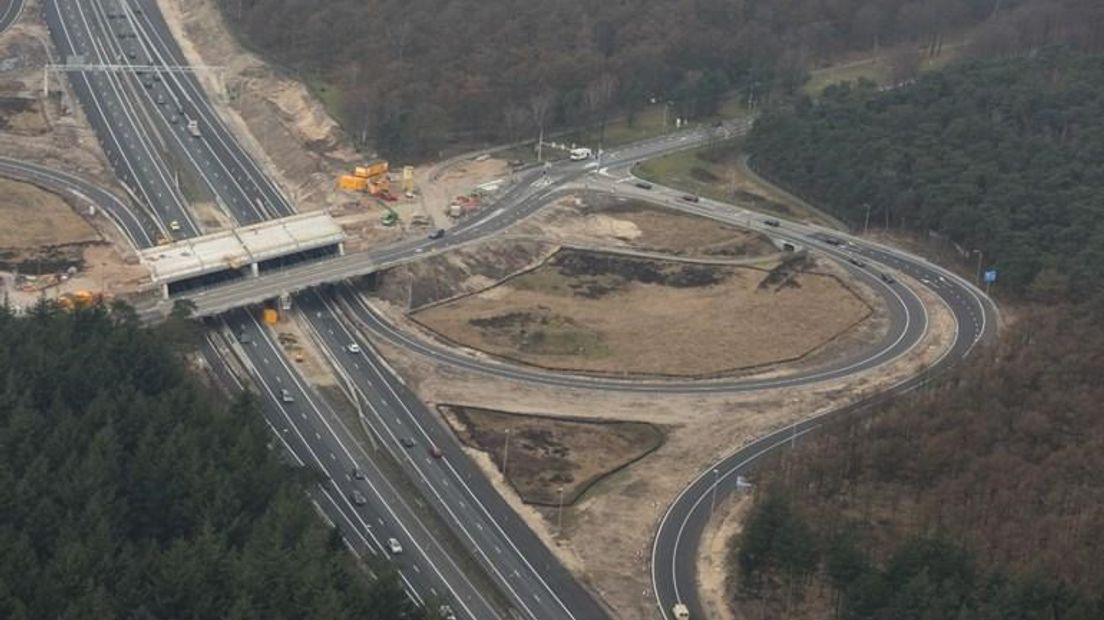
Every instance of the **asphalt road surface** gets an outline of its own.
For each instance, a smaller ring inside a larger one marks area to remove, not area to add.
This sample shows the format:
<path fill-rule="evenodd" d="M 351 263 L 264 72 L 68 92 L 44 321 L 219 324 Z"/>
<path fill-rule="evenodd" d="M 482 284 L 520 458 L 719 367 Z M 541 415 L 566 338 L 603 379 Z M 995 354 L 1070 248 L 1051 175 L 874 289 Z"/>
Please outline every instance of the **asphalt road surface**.
<path fill-rule="evenodd" d="M 697 560 L 703 533 L 711 517 L 715 504 L 738 490 L 739 484 L 759 460 L 774 451 L 796 445 L 799 439 L 821 427 L 828 417 L 872 409 L 921 386 L 933 376 L 962 361 L 982 342 L 992 338 L 996 333 L 998 318 L 996 306 L 972 285 L 956 275 L 923 260 L 893 249 L 866 243 L 835 233 L 817 232 L 793 225 L 820 240 L 831 239 L 830 248 L 842 239 L 856 256 L 892 274 L 906 273 L 937 294 L 953 313 L 956 323 L 955 339 L 949 350 L 924 373 L 905 380 L 878 395 L 857 404 L 803 422 L 761 438 L 709 468 L 684 489 L 665 514 L 653 542 L 652 561 L 653 588 L 662 618 L 672 618 L 671 609 L 679 601 L 688 606 L 692 618 L 706 618 L 697 588 Z"/>
<path fill-rule="evenodd" d="M 54 0 L 44 3 L 45 16 L 61 58 L 71 64 L 102 65 L 129 65 L 153 68 L 69 73 L 69 80 L 121 181 L 139 203 L 147 207 L 162 235 L 174 220 L 180 227 L 175 236 L 192 236 L 201 232 L 188 208 L 191 198 L 186 192 L 210 195 L 228 215 L 242 224 L 291 213 L 290 205 L 215 117 L 202 91 L 187 74 L 168 70 L 181 60 L 152 2 L 140 3 L 141 11 L 119 10 L 111 3 L 96 1 Z M 464 572 L 454 569 L 433 536 L 403 511 L 393 509 L 394 498 L 378 500 L 375 525 L 403 542 L 403 562 L 412 562 L 403 575 L 414 597 L 420 599 L 436 595 L 450 602 L 460 618 L 497 617 Z M 540 567 L 530 567 L 503 531 L 492 527 L 483 539 L 498 541 L 490 547 L 503 550 L 495 556 L 510 556 L 519 568 L 512 573 L 513 587 L 535 612 L 520 617 L 543 618 L 600 617 L 604 614 L 577 616 L 568 611 L 551 614 L 542 610 L 548 587 L 528 593 L 529 583 L 541 583 Z M 255 344 L 269 348 L 260 361 L 252 359 L 252 379 L 265 389 L 281 384 L 301 383 L 281 351 L 261 336 L 256 325 Z M 327 434 L 317 431 L 299 433 L 284 442 L 298 461 L 323 470 L 333 485 L 343 485 L 333 468 L 321 468 L 314 455 L 334 454 L 335 433 Z M 366 537 L 366 525 L 351 516 L 345 495 L 318 504 L 352 544 Z M 295 402 L 306 403 L 298 412 L 314 425 L 326 422 L 328 403 L 296 386 Z M 352 484 L 383 488 L 390 483 L 378 468 L 364 466 L 365 479 Z M 199 120 L 202 138 L 188 136 L 184 116 Z M 224 365 L 220 358 L 227 351 L 210 345 L 211 363 Z M 444 496 L 446 482 L 432 478 L 427 481 Z M 279 413 L 279 403 L 266 399 L 268 414 Z M 371 496 L 366 493 L 361 510 L 372 510 Z M 351 462 L 351 449 L 344 456 L 346 466 Z"/>
<path fill-rule="evenodd" d="M 100 65 L 128 65 L 154 68 L 71 73 L 70 82 L 120 179 L 162 235 L 168 222 L 178 222 L 177 236 L 200 234 L 188 202 L 208 196 L 240 224 L 292 213 L 292 207 L 218 119 L 193 75 L 172 69 L 184 62 L 152 0 L 139 0 L 140 11 L 124 10 L 112 15 L 103 1 L 48 0 L 43 6 L 53 39 L 64 61 Z M 419 451 L 432 442 L 445 452 L 441 460 L 404 450 L 396 457 L 524 618 L 598 618 L 606 614 L 554 559 L 451 442 L 434 427 L 432 417 L 364 340 L 356 360 L 342 354 L 349 320 L 370 321 L 348 297 L 340 307 L 320 298 L 310 323 L 377 419 L 372 427 L 390 451 L 406 431 Z M 413 514 L 401 509 L 403 498 L 387 490 L 388 480 L 339 428 L 327 403 L 305 384 L 251 314 L 242 311 L 228 316 L 230 338 L 206 348 L 218 364 L 237 333 L 249 333 L 251 343 L 239 350 L 265 394 L 267 419 L 298 461 L 322 471 L 326 478 L 314 497 L 358 553 L 385 553 L 382 534 L 401 540 L 403 576 L 415 600 L 437 595 L 451 603 L 464 618 L 498 617 L 499 611 L 486 601 Z M 475 241 L 530 215 L 574 183 L 600 184 L 624 194 L 632 191 L 623 173 L 631 163 L 745 130 L 747 125 L 697 129 L 608 151 L 599 162 L 566 162 L 525 174 L 496 206 L 438 240 L 414 240 L 374 252 L 294 269 L 197 293 L 193 298 L 205 311 L 218 312 L 281 293 L 341 279 Z M 859 257 L 870 266 L 853 266 L 857 276 L 878 282 L 887 298 L 898 297 L 893 341 L 864 360 L 843 361 L 832 371 L 846 375 L 895 357 L 914 344 L 927 325 L 922 305 L 902 285 L 881 281 L 881 272 L 910 273 L 947 301 L 959 324 L 954 347 L 938 364 L 940 369 L 962 358 L 993 328 L 995 309 L 968 284 L 919 258 L 854 239 L 846 247 L 824 241 L 828 231 L 787 223 L 771 232 L 843 259 Z M 703 514 L 704 498 L 731 492 L 738 474 L 766 450 L 786 444 L 821 424 L 813 420 L 756 443 L 718 464 L 688 487 L 668 512 L 656 538 L 653 567 L 657 600 L 664 616 L 676 600 L 686 602 L 698 618 L 702 609 L 694 588 L 694 557 L 708 513 Z M 715 202 L 672 205 L 727 221 L 752 217 Z M 152 232 L 136 213 L 129 224 L 121 224 L 138 244 Z M 689 385 L 646 385 L 638 388 L 651 391 L 693 389 Z M 190 136 L 185 120 L 197 120 L 203 137 Z M 354 462 L 364 467 L 365 481 L 349 475 Z M 586 378 L 565 376 L 546 380 L 589 383 Z M 704 384 L 704 389 L 731 390 L 738 386 Z M 896 389 L 908 390 L 924 378 L 919 376 Z M 365 495 L 363 503 L 349 500 L 354 489 Z M 602 389 L 635 389 L 623 384 L 609 384 Z M 495 366 L 484 372 L 517 372 Z M 441 356 L 440 350 L 422 350 L 424 354 Z"/>
<path fill-rule="evenodd" d="M 313 493 L 320 510 L 342 533 L 352 550 L 359 555 L 385 558 L 395 563 L 406 589 L 418 604 L 430 600 L 449 605 L 463 618 L 507 618 L 471 581 L 469 577 L 438 541 L 414 507 L 421 499 L 394 485 L 378 464 L 381 455 L 369 453 L 321 394 L 300 376 L 268 329 L 262 326 L 251 312 L 242 310 L 230 313 L 215 322 L 204 349 L 213 367 L 220 367 L 220 373 L 228 372 L 221 360 L 232 353 L 245 362 L 262 401 L 269 426 L 298 464 L 320 473 L 322 480 Z M 404 456 L 391 444 L 378 441 L 374 444 L 393 458 Z M 398 541 L 402 551 L 394 552 L 388 545 L 389 538 Z"/>
<path fill-rule="evenodd" d="M 19 19 L 24 7 L 24 0 L 0 0 L 0 32 L 3 32 Z"/>
<path fill-rule="evenodd" d="M 75 175 L 36 164 L 0 157 L 0 175 L 30 183 L 58 194 L 71 196 L 81 203 L 101 209 L 118 227 L 135 247 L 142 248 L 152 246 L 159 231 L 159 224 L 147 213 L 137 208 L 130 202 L 104 189 L 97 184 Z"/>

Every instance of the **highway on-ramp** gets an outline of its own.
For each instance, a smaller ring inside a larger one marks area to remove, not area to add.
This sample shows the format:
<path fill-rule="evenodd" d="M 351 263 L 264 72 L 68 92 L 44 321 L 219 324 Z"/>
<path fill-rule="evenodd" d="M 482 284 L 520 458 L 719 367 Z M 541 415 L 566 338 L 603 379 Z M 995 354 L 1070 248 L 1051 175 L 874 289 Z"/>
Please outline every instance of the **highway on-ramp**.
<path fill-rule="evenodd" d="M 793 425 L 761 438 L 711 466 L 683 490 L 664 515 L 654 539 L 651 562 L 654 593 L 662 618 L 673 618 L 671 609 L 677 602 L 687 605 L 692 618 L 707 618 L 697 587 L 697 564 L 702 537 L 717 502 L 738 491 L 744 477 L 760 459 L 774 451 L 795 445 L 798 439 L 820 428 L 828 418 L 853 412 L 871 410 L 923 385 L 934 376 L 967 358 L 980 343 L 992 338 L 997 331 L 998 317 L 996 306 L 973 285 L 954 274 L 923 260 L 893 249 L 851 240 L 857 253 L 901 273 L 907 274 L 937 294 L 953 313 L 956 325 L 955 337 L 949 349 L 923 373 L 904 380 L 887 390 L 854 404 Z M 841 239 L 841 235 L 813 232 L 822 238 Z"/>
<path fill-rule="evenodd" d="M 163 67 L 155 70 L 98 70 L 70 74 L 70 82 L 120 179 L 161 231 L 165 222 L 179 221 L 182 236 L 201 233 L 191 213 L 179 172 L 183 167 L 234 221 L 245 223 L 291 213 L 292 206 L 223 125 L 192 74 L 168 69 L 184 62 L 152 0 L 140 0 L 114 16 L 104 1 L 46 0 L 45 13 L 55 44 L 65 62 L 106 66 Z M 606 615 L 595 600 L 573 580 L 451 442 L 433 427 L 432 417 L 366 342 L 353 332 L 339 336 L 352 323 L 372 321 L 345 292 L 338 303 L 320 297 L 305 317 L 352 384 L 352 391 L 382 417 L 372 425 L 393 451 L 402 429 L 420 438 L 415 445 L 439 442 L 445 457 L 439 461 L 401 451 L 400 462 L 521 615 L 532 618 L 598 618 Z M 394 508 L 397 498 L 375 490 L 353 509 L 347 498 L 360 482 L 343 477 L 342 470 L 365 456 L 342 446 L 350 438 L 329 421 L 328 405 L 303 383 L 269 333 L 241 311 L 228 317 L 221 344 L 213 342 L 206 349 L 218 361 L 238 334 L 249 333 L 252 344 L 237 351 L 264 392 L 268 419 L 297 459 L 325 472 L 322 509 L 352 544 L 384 553 L 366 530 L 372 518 L 384 520 L 376 525 L 418 549 L 399 561 L 415 598 L 437 589 L 466 618 L 496 617 L 469 582 L 410 513 Z M 636 191 L 618 175 L 636 161 L 700 144 L 747 128 L 736 124 L 684 132 L 609 151 L 597 162 L 564 162 L 523 174 L 497 205 L 438 240 L 414 240 L 352 258 L 346 257 L 196 293 L 192 298 L 201 307 L 216 313 L 250 302 L 363 273 L 476 241 L 531 214 L 570 187 L 615 189 L 620 193 Z M 658 605 L 665 616 L 675 600 L 687 603 L 700 618 L 701 609 L 693 583 L 697 542 L 708 515 L 702 515 L 703 495 L 728 492 L 742 466 L 763 449 L 778 445 L 780 437 L 769 437 L 723 461 L 687 489 L 669 511 L 657 537 L 653 565 Z M 959 324 L 955 345 L 939 364 L 940 369 L 964 357 L 993 326 L 994 309 L 968 283 L 920 259 L 850 237 L 845 248 L 827 241 L 821 229 L 787 222 L 771 234 L 796 240 L 838 258 L 861 256 L 878 270 L 909 274 L 946 301 Z M 883 295 L 899 297 L 892 346 L 878 349 L 883 364 L 914 345 L 925 326 L 915 295 L 900 285 L 882 281 Z M 660 201 L 718 219 L 745 217 L 717 203 L 673 204 L 671 194 Z M 637 387 L 611 381 L 601 389 L 639 389 L 657 392 L 699 389 L 695 386 L 650 384 Z M 876 364 L 871 360 L 841 361 L 833 371 L 847 375 Z M 203 140 L 187 135 L 181 116 L 201 122 Z M 355 360 L 341 353 L 346 338 L 363 343 Z M 366 479 L 382 490 L 387 477 L 365 465 Z M 594 379 L 568 376 L 548 380 L 591 387 Z M 857 277 L 882 279 L 874 270 L 856 266 Z M 789 440 L 820 423 L 813 421 L 790 430 Z M 479 371 L 516 373 L 522 370 L 502 365 Z M 738 386 L 706 382 L 703 389 L 730 390 Z M 141 221 L 122 228 L 147 231 L 146 242 L 150 231 Z M 281 390 L 287 389 L 297 405 L 293 413 Z M 440 357 L 441 351 L 429 346 L 423 354 Z M 744 389 L 769 387 L 745 382 Z"/>
<path fill-rule="evenodd" d="M 134 247 L 141 248 L 152 246 L 159 232 L 163 230 L 160 222 L 130 202 L 104 189 L 94 182 L 76 175 L 36 164 L 0 156 L 0 175 L 30 183 L 61 195 L 69 196 L 84 204 L 102 209 L 128 239 Z"/>

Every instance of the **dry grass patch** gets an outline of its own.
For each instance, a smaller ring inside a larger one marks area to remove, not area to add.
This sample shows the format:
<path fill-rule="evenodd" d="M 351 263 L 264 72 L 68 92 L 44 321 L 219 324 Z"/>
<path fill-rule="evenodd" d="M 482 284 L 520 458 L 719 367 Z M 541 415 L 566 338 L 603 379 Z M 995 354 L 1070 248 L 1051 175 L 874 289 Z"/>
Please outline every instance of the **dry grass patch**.
<path fill-rule="evenodd" d="M 93 227 L 75 212 L 58 196 L 26 183 L 0 178 L 0 248 L 11 249 L 25 249 L 61 245 L 86 243 L 99 241 L 100 237 Z"/>
<path fill-rule="evenodd" d="M 656 426 L 644 423 L 570 419 L 518 414 L 468 407 L 442 405 L 438 407 L 465 445 L 487 453 L 501 471 L 505 455 L 506 477 L 525 503 L 557 507 L 562 489 L 564 506 L 572 504 L 589 488 L 604 477 L 636 461 L 661 445 L 665 436 Z M 507 438 L 509 436 L 509 452 L 506 457 Z"/>
<path fill-rule="evenodd" d="M 413 318 L 449 341 L 515 361 L 552 369 L 599 373 L 680 376 L 706 376 L 799 359 L 853 328 L 872 314 L 871 308 L 835 276 L 815 272 L 815 262 L 799 257 L 765 268 L 660 261 L 565 249 L 539 267 L 480 292 L 416 312 Z"/>
<path fill-rule="evenodd" d="M 569 242 L 585 242 L 588 238 L 596 242 L 610 242 L 643 251 L 690 257 L 711 257 L 743 258 L 770 255 L 778 251 L 770 239 L 760 233 L 710 219 L 658 207 L 640 201 L 603 195 L 589 195 L 566 206 L 561 204 L 549 214 L 541 226 L 542 231 L 566 236 Z"/>

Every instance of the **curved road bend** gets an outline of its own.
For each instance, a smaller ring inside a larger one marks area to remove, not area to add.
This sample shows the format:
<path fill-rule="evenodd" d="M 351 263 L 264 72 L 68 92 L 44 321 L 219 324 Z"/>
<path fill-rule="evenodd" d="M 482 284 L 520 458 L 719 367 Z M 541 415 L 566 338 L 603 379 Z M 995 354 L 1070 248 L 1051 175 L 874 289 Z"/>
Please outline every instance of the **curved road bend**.
<path fill-rule="evenodd" d="M 705 618 L 704 611 L 697 587 L 697 560 L 701 540 L 715 504 L 737 490 L 738 479 L 749 471 L 758 460 L 774 451 L 795 443 L 797 439 L 820 428 L 828 418 L 851 412 L 870 410 L 922 385 L 934 374 L 945 370 L 966 359 L 979 343 L 991 339 L 997 331 L 998 316 L 995 304 L 975 287 L 958 276 L 927 261 L 887 247 L 867 243 L 833 232 L 830 238 L 850 240 L 857 253 L 916 279 L 940 296 L 954 314 L 956 329 L 954 343 L 927 372 L 902 381 L 890 389 L 856 404 L 796 424 L 763 437 L 722 460 L 704 472 L 685 488 L 665 513 L 653 542 L 652 563 L 653 588 L 662 618 L 669 619 L 673 604 L 680 602 L 687 605 L 693 618 Z M 808 238 L 822 241 L 828 237 L 825 233 L 794 224 L 795 229 L 803 229 Z"/>
<path fill-rule="evenodd" d="M 0 0 L 0 33 L 4 32 L 19 19 L 24 8 L 24 0 Z"/>
<path fill-rule="evenodd" d="M 36 164 L 16 160 L 0 156 L 0 175 L 33 184 L 58 194 L 67 195 L 102 209 L 127 237 L 134 247 L 143 248 L 153 246 L 157 236 L 162 230 L 161 225 L 147 213 L 96 184 L 77 176 Z"/>

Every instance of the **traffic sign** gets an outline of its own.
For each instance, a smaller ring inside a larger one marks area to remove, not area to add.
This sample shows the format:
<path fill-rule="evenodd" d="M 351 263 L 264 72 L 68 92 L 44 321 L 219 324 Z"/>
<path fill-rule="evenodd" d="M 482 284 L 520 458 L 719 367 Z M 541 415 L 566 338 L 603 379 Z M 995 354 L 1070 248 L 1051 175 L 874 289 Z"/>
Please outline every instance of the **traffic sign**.
<path fill-rule="evenodd" d="M 984 272 L 983 279 L 986 284 L 990 284 L 996 282 L 998 277 L 998 273 L 997 270 L 989 270 Z"/>

